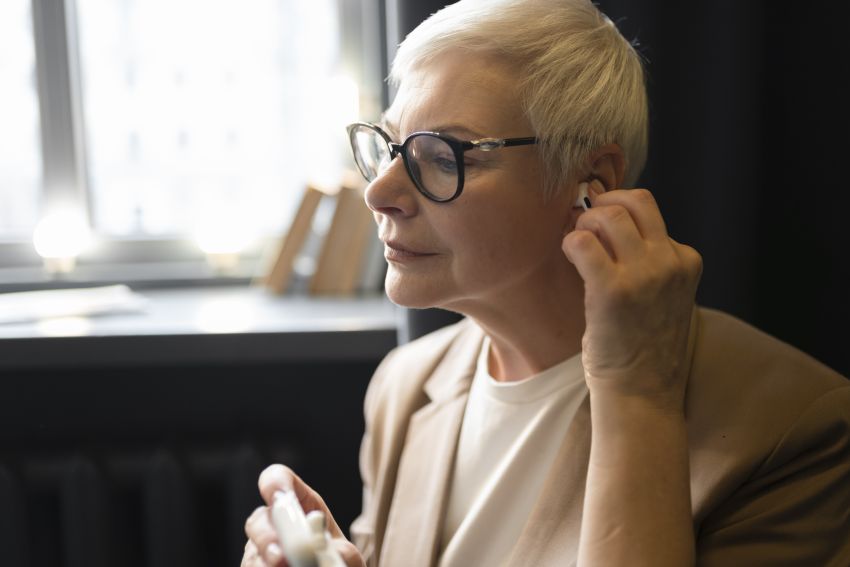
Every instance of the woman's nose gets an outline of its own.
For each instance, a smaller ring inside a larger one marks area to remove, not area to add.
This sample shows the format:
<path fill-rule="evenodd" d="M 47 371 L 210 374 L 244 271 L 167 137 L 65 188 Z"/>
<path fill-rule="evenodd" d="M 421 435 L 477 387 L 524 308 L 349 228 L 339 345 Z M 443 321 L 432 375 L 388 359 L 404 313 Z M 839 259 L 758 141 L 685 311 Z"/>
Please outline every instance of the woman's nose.
<path fill-rule="evenodd" d="M 397 156 L 365 189 L 365 202 L 370 209 L 375 212 L 392 216 L 406 217 L 415 215 L 418 210 L 418 191 L 406 171 L 402 158 Z"/>

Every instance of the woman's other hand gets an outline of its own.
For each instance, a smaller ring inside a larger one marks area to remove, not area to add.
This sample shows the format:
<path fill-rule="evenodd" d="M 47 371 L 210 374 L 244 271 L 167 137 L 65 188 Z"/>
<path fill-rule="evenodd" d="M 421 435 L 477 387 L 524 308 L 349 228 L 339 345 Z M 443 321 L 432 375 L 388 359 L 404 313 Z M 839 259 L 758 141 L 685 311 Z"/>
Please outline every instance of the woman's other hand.
<path fill-rule="evenodd" d="M 282 546 L 272 522 L 271 507 L 276 492 L 288 489 L 293 490 L 305 514 L 315 510 L 323 512 L 327 520 L 327 527 L 332 543 L 348 567 L 364 567 L 364 562 L 357 548 L 346 539 L 322 498 L 288 467 L 277 464 L 268 467 L 261 474 L 258 481 L 259 489 L 265 505 L 256 509 L 246 521 L 245 532 L 248 538 L 242 562 L 242 567 L 288 567 Z"/>

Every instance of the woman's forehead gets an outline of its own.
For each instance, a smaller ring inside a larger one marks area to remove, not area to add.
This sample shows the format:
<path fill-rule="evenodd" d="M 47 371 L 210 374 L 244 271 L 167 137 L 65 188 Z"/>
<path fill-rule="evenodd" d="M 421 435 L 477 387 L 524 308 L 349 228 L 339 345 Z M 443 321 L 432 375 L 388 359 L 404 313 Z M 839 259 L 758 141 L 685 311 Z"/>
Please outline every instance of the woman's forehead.
<path fill-rule="evenodd" d="M 407 73 L 402 80 L 392 105 L 382 118 L 384 124 L 393 135 L 405 136 L 414 131 L 430 130 L 443 132 L 461 137 L 507 137 L 529 133 L 530 125 L 523 112 L 515 77 L 511 67 L 488 58 L 468 53 L 451 55 L 447 54 Z"/>

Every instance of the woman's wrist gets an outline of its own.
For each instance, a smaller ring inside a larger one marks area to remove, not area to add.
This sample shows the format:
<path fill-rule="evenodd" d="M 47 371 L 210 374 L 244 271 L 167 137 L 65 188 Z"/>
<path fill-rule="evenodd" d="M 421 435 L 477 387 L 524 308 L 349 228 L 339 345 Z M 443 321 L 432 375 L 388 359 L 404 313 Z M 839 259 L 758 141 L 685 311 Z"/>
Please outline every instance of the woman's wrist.
<path fill-rule="evenodd" d="M 683 405 L 672 396 L 650 397 L 602 389 L 592 389 L 590 394 L 591 406 L 591 442 L 579 565 L 613 565 L 626 564 L 664 566 L 693 564 L 694 538 L 691 517 L 687 431 Z"/>
<path fill-rule="evenodd" d="M 661 461 L 678 456 L 679 460 L 687 461 L 687 431 L 683 404 L 674 400 L 592 391 L 590 395 L 593 452 L 592 462 L 609 466 L 621 466 L 655 468 Z"/>
<path fill-rule="evenodd" d="M 680 419 L 684 417 L 684 397 L 679 388 L 668 389 L 664 388 L 653 389 L 624 387 L 616 382 L 639 382 L 632 377 L 625 377 L 616 381 L 612 380 L 596 383 L 588 383 L 590 395 L 591 408 L 596 416 L 615 421 L 625 420 L 631 421 Z"/>

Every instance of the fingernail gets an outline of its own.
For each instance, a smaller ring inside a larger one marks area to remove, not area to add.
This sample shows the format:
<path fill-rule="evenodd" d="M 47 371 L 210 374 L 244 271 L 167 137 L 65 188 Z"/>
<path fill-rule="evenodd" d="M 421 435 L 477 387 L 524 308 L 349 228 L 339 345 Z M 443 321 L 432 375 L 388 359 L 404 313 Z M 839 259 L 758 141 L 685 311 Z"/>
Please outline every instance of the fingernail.
<path fill-rule="evenodd" d="M 283 556 L 282 550 L 277 543 L 270 543 L 266 550 L 266 560 L 272 565 L 278 562 Z"/>
<path fill-rule="evenodd" d="M 602 183 L 599 179 L 593 179 L 589 186 L 589 190 L 593 195 L 595 197 L 600 195 L 604 193 L 605 191 L 604 185 Z"/>

